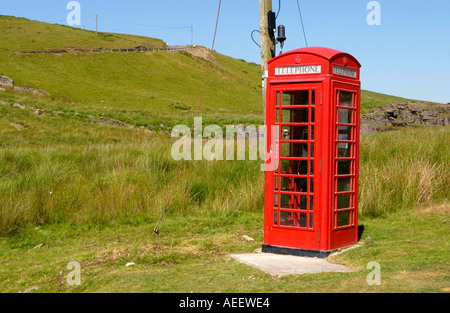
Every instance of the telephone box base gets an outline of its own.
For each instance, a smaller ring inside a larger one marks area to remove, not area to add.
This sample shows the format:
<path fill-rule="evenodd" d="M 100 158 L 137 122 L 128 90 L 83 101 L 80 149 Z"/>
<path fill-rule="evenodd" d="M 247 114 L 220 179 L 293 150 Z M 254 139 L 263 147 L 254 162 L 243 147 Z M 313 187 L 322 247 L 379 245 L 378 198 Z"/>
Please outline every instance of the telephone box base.
<path fill-rule="evenodd" d="M 303 257 L 322 258 L 326 258 L 332 253 L 337 251 L 338 250 L 322 251 L 312 250 L 292 248 L 275 246 L 263 244 L 262 247 L 262 252 L 264 253 L 268 253 L 286 255 L 290 255 Z"/>

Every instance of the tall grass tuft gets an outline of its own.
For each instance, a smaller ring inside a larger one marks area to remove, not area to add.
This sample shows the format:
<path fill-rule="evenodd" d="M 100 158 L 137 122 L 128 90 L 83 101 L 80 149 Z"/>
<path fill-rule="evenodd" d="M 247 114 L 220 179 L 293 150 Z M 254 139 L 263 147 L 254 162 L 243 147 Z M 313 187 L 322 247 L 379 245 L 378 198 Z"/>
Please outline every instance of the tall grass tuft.
<path fill-rule="evenodd" d="M 415 130 L 408 130 L 363 136 L 361 140 L 360 189 L 359 205 L 361 213 L 373 216 L 382 215 L 402 209 L 407 209 L 419 204 L 437 201 L 446 201 L 450 195 L 450 173 L 449 169 L 450 153 L 450 128 L 435 128 Z"/>
<path fill-rule="evenodd" d="M 176 173 L 178 164 L 171 156 L 171 142 L 164 137 L 147 143 L 124 143 L 82 146 L 61 145 L 44 147 L 9 147 L 0 149 L 0 235 L 7 235 L 18 229 L 31 225 L 63 222 L 100 225 L 111 223 L 135 224 L 145 222 L 155 222 L 157 216 L 166 203 L 172 188 L 172 180 Z M 242 161 L 212 162 L 202 161 L 185 163 L 176 187 L 169 211 L 175 214 L 190 214 L 197 212 L 219 214 L 241 210 L 263 210 L 263 174 L 259 169 L 260 162 Z"/>
<path fill-rule="evenodd" d="M 178 164 L 171 156 L 171 141 L 162 137 L 156 137 L 149 142 L 136 141 L 107 144 L 28 146 L 24 147 L 10 146 L 0 148 L 0 236 L 11 234 L 24 227 L 39 224 L 70 223 L 96 226 L 111 223 L 129 224 L 154 223 L 168 199 Z M 360 168 L 360 212 L 365 215 L 377 216 L 412 207 L 421 203 L 447 200 L 450 195 L 450 173 L 449 169 L 450 143 L 450 128 L 440 128 L 409 130 L 363 136 L 361 141 Z M 200 213 L 231 216 L 239 212 L 256 210 L 262 213 L 264 204 L 264 174 L 260 170 L 261 161 L 187 161 L 184 165 L 174 191 L 169 214 L 184 215 Z"/>

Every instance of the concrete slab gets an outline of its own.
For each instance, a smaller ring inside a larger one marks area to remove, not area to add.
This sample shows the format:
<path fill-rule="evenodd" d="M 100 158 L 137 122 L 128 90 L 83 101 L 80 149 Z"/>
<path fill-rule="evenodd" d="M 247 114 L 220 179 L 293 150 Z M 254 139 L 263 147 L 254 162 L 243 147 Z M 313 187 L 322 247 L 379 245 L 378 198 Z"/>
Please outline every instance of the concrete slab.
<path fill-rule="evenodd" d="M 331 263 L 324 259 L 303 257 L 287 255 L 283 255 L 264 253 L 253 253 L 251 254 L 235 254 L 231 255 L 232 258 L 240 262 L 256 268 L 268 274 L 275 276 L 282 276 L 294 274 L 306 274 L 330 272 L 350 272 L 350 269 L 341 265 Z"/>

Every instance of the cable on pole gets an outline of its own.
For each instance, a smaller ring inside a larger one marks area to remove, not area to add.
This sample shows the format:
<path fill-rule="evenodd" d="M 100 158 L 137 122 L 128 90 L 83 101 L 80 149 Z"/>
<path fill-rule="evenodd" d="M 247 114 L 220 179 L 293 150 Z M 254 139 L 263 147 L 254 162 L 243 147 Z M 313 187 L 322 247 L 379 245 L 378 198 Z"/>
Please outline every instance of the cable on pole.
<path fill-rule="evenodd" d="M 178 165 L 177 173 L 173 180 L 172 184 L 172 188 L 169 195 L 167 202 L 154 229 L 154 238 L 153 249 L 156 249 L 156 239 L 159 234 L 160 236 L 160 231 L 168 212 L 175 188 L 177 182 L 184 162 L 182 158 Z M 204 81 L 202 90 L 200 98 L 195 115 L 197 117 L 201 106 L 203 101 L 204 94 L 205 92 L 210 70 L 215 44 L 220 14 L 222 0 L 219 0 L 219 4 L 218 9 L 216 21 L 214 34 L 211 49 Z M 194 129 L 195 125 L 194 123 L 191 128 L 191 134 Z"/>
<path fill-rule="evenodd" d="M 278 12 L 277 13 L 275 18 L 277 19 L 280 12 L 281 6 L 281 0 L 279 0 Z"/>
<path fill-rule="evenodd" d="M 260 44 L 258 44 L 255 40 L 253 36 L 254 33 L 256 32 L 260 33 L 260 31 L 258 30 L 253 30 L 251 34 L 251 38 L 256 45 L 260 48 L 261 48 Z"/>

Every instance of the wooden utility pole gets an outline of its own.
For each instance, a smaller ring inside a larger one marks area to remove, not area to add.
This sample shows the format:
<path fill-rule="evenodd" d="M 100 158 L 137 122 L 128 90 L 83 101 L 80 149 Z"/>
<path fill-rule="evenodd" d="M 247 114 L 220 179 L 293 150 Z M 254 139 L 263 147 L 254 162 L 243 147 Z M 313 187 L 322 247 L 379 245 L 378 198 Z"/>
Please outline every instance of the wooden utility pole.
<path fill-rule="evenodd" d="M 260 30 L 261 52 L 261 59 L 262 81 L 263 105 L 264 117 L 264 121 L 266 126 L 266 94 L 267 80 L 268 66 L 267 62 L 272 58 L 272 54 L 271 49 L 273 44 L 270 38 L 268 28 L 268 12 L 272 10 L 272 0 L 259 0 L 260 20 Z"/>

